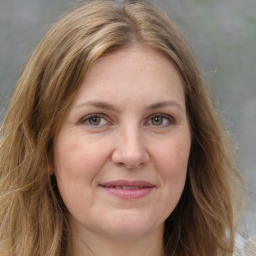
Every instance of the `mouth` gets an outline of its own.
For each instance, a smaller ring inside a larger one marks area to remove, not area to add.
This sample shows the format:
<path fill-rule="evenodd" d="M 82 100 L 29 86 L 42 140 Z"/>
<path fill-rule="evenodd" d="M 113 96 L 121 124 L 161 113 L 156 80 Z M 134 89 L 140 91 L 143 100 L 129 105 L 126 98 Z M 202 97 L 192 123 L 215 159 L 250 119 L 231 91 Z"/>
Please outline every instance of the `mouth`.
<path fill-rule="evenodd" d="M 108 187 L 110 188 L 123 189 L 125 190 L 129 190 L 142 189 L 146 187 L 138 186 L 134 186 L 136 187 L 130 186 L 111 186 L 113 187 Z"/>
<path fill-rule="evenodd" d="M 100 183 L 100 187 L 104 189 L 104 191 L 105 191 L 111 195 L 117 197 L 121 199 L 125 199 L 134 200 L 139 199 L 145 197 L 149 194 L 150 194 L 152 190 L 156 187 L 155 185 L 149 182 L 143 181 L 133 181 L 117 180 L 109 182 L 101 184 Z"/>

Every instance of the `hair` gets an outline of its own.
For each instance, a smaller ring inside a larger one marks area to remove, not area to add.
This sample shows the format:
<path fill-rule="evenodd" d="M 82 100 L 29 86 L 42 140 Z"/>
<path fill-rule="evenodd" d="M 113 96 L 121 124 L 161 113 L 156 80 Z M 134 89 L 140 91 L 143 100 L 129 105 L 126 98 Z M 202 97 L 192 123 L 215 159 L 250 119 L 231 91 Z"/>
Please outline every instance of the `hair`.
<path fill-rule="evenodd" d="M 223 129 L 211 102 L 209 94 L 197 65 L 179 31 L 166 15 L 151 4 L 139 1 L 121 2 L 112 0 L 99 1 L 95 0 L 77 7 L 65 15 L 54 24 L 35 49 L 27 63 L 15 87 L 6 116 L 1 129 L 0 162 L 0 255 L 23 256 L 71 256 L 70 232 L 66 209 L 59 195 L 55 179 L 52 174 L 53 166 L 53 143 L 56 132 L 62 124 L 71 104 L 79 89 L 88 69 L 101 57 L 117 49 L 139 45 L 150 48 L 164 55 L 173 63 L 183 79 L 187 113 L 191 131 L 192 143 L 185 187 L 178 205 L 165 222 L 164 241 L 166 255 L 213 255 L 231 255 L 234 247 L 234 237 L 241 179 L 236 169 L 232 146 L 230 144 L 227 132 Z"/>

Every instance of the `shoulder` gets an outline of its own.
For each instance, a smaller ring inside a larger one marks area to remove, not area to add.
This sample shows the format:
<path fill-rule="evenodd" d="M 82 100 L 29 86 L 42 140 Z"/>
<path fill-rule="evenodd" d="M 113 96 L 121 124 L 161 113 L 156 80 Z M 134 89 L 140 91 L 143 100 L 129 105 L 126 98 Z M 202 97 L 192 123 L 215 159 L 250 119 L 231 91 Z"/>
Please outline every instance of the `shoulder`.
<path fill-rule="evenodd" d="M 256 235 L 254 235 L 248 238 L 249 237 L 243 234 L 237 233 L 235 239 L 235 248 L 233 256 L 255 256 L 256 254 Z"/>
<path fill-rule="evenodd" d="M 234 256 L 245 256 L 244 251 L 244 247 L 246 240 L 247 240 L 245 235 L 240 233 L 237 233 L 235 236 L 235 249 L 233 255 Z"/>
<path fill-rule="evenodd" d="M 253 255 L 255 256 L 256 254 L 256 235 L 255 235 L 251 237 L 245 242 L 244 249 L 244 255 L 247 256 L 253 256 Z"/>

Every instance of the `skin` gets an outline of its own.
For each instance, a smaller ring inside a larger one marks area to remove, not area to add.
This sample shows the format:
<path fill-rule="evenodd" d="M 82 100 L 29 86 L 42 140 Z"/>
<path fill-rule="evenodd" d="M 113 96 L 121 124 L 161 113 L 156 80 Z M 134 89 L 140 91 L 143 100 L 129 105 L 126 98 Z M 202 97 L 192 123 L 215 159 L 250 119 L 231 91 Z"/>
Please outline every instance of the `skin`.
<path fill-rule="evenodd" d="M 151 49 L 139 46 L 128 48 L 120 49 L 100 59 L 90 68 L 63 124 L 55 138 L 54 156 L 56 177 L 59 190 L 63 200 L 69 212 L 69 218 L 73 237 L 74 255 L 99 255 L 104 256 L 145 255 L 152 256 L 163 255 L 163 243 L 162 239 L 165 219 L 172 213 L 180 198 L 184 187 L 191 142 L 191 138 L 186 111 L 183 83 L 173 64 L 165 57 Z M 101 185 L 115 180 L 142 181 L 150 182 L 153 186 L 148 194 L 139 198 L 121 198 L 112 194 Z"/>

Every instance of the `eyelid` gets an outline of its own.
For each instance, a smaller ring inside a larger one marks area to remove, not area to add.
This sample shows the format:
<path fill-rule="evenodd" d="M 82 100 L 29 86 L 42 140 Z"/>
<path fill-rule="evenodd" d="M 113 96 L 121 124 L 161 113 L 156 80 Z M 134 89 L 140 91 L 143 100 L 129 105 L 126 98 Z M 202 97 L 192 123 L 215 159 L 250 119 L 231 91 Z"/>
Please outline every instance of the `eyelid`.
<path fill-rule="evenodd" d="M 99 117 L 105 120 L 107 120 L 105 121 L 109 124 L 110 123 L 108 119 L 109 119 L 105 114 L 101 113 L 92 113 L 94 114 L 89 114 L 84 116 L 78 120 L 78 124 L 86 125 L 89 126 L 93 127 L 97 127 L 96 125 L 94 126 L 86 123 L 86 120 L 87 122 L 90 118 L 95 117 Z M 98 125 L 98 127 L 105 126 L 103 125 Z"/>
<path fill-rule="evenodd" d="M 161 113 L 155 113 L 151 115 L 147 118 L 146 125 L 153 125 L 153 126 L 161 128 L 161 127 L 165 127 L 167 126 L 175 123 L 175 121 L 174 117 L 170 116 L 172 115 Z M 164 118 L 168 120 L 168 124 L 166 125 L 161 125 L 157 126 L 152 124 L 148 124 L 151 120 L 151 119 L 155 117 L 160 117 Z"/>
<path fill-rule="evenodd" d="M 106 126 L 111 124 L 110 118 L 105 114 L 103 113 L 94 113 L 86 115 L 79 119 L 77 123 L 80 124 L 90 127 L 98 128 Z M 150 125 L 161 128 L 162 127 L 166 127 L 166 126 L 174 124 L 176 122 L 174 117 L 171 115 L 163 113 L 155 113 L 150 115 L 146 118 L 145 125 Z M 107 124 L 99 125 L 91 125 L 87 123 L 86 122 L 93 117 L 99 117 L 103 119 L 107 122 Z M 156 117 L 160 117 L 168 120 L 168 124 L 162 125 L 162 124 L 157 126 L 151 123 L 150 123 L 152 118 Z"/>

